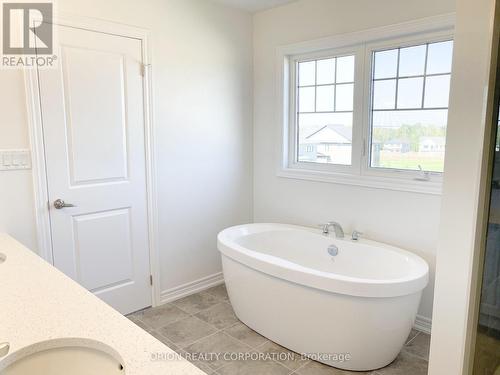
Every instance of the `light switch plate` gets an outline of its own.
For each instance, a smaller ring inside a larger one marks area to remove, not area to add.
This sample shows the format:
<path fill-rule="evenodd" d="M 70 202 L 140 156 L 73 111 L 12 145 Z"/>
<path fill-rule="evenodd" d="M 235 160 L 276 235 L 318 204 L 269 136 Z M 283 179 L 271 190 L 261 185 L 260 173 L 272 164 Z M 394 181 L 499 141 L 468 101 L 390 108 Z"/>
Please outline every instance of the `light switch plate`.
<path fill-rule="evenodd" d="M 0 151 L 0 170 L 18 170 L 31 169 L 31 157 L 29 149 L 4 149 Z"/>

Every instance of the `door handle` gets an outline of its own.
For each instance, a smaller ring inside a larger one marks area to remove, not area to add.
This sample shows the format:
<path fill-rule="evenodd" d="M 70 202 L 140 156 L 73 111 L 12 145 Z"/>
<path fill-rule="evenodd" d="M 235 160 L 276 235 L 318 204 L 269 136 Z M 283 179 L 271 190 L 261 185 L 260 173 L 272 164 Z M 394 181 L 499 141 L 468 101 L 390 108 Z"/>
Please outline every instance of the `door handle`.
<path fill-rule="evenodd" d="M 65 201 L 61 199 L 56 199 L 53 204 L 56 209 L 60 209 L 70 207 L 75 207 L 75 205 L 69 203 L 65 203 Z"/>

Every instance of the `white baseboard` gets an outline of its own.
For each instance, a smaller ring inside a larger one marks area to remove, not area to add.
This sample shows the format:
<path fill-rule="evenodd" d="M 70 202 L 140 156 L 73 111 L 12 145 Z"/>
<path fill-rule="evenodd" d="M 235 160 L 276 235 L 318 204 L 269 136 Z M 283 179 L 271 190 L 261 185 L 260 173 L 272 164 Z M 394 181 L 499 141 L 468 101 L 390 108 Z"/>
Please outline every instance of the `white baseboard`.
<path fill-rule="evenodd" d="M 414 329 L 429 334 L 431 333 L 432 320 L 426 317 L 420 316 L 422 315 L 417 315 L 415 321 L 414 325 Z"/>
<path fill-rule="evenodd" d="M 196 280 L 192 282 L 181 285 L 161 292 L 160 300 L 160 304 L 164 304 L 192 294 L 196 293 L 214 286 L 222 284 L 224 280 L 222 272 L 220 272 L 215 274 Z"/>

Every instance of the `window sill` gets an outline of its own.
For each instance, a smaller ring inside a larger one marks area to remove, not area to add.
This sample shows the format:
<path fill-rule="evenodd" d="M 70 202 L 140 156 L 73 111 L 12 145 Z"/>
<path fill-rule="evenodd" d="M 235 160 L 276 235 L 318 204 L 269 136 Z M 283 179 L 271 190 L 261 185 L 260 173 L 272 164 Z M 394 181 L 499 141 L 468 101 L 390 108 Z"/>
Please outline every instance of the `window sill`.
<path fill-rule="evenodd" d="M 361 175 L 356 175 L 318 171 L 289 168 L 281 168 L 276 175 L 279 177 L 288 178 L 321 182 L 348 185 L 380 189 L 435 195 L 442 195 L 442 183 L 434 181 L 420 181 L 408 179 L 373 176 Z"/>

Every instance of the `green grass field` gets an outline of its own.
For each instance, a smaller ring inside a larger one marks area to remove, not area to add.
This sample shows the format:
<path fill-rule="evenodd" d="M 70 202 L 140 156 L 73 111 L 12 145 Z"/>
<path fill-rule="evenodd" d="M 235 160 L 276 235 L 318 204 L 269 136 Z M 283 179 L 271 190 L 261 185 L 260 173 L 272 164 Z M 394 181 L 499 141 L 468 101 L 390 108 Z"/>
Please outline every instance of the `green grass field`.
<path fill-rule="evenodd" d="M 388 151 L 381 151 L 379 162 L 373 164 L 374 167 L 402 169 L 419 170 L 419 164 L 424 171 L 439 172 L 443 172 L 444 162 L 444 153 L 432 153 L 426 152 L 420 153 L 416 152 L 400 153 Z"/>

